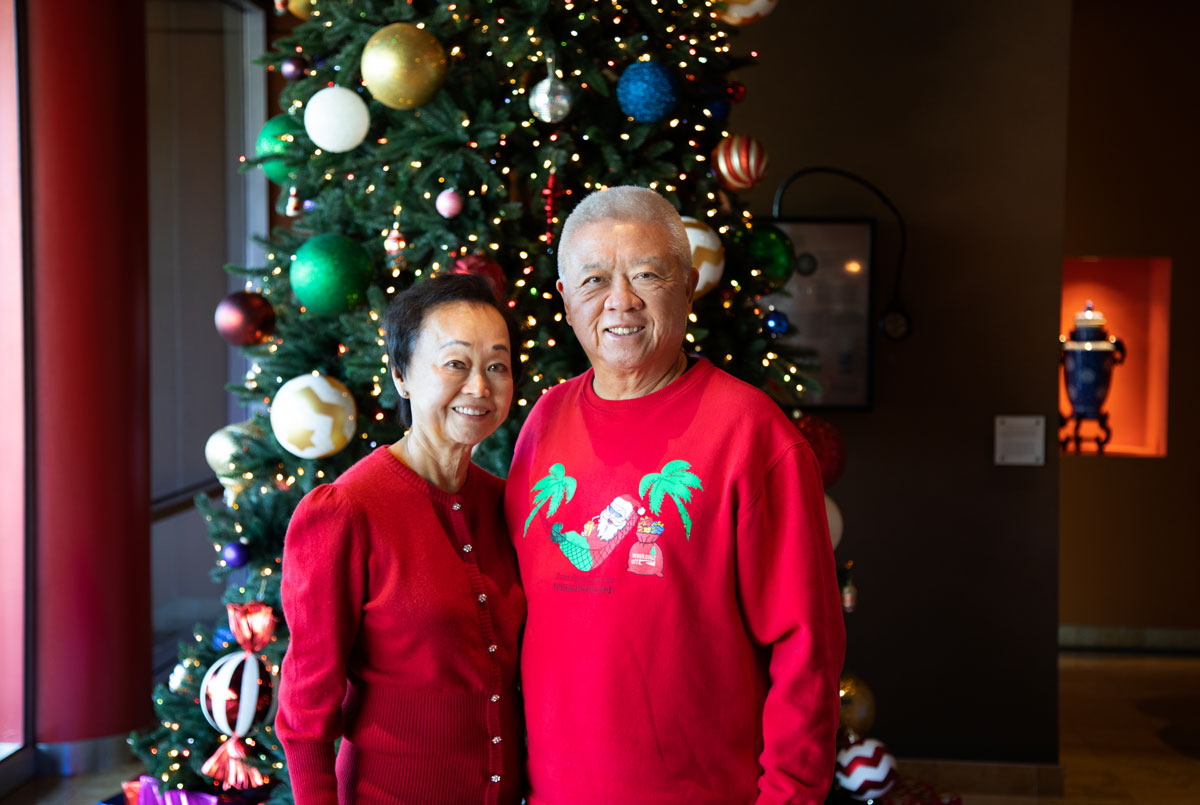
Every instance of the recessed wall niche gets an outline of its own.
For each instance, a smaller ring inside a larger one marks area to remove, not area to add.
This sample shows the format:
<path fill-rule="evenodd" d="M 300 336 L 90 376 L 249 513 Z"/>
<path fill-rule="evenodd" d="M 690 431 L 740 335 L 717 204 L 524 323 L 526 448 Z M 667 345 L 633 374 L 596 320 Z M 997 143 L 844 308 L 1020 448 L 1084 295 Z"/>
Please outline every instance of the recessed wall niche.
<path fill-rule="evenodd" d="M 1065 258 L 1063 266 L 1063 284 L 1060 334 L 1068 337 L 1075 324 L 1075 318 L 1089 302 L 1104 316 L 1107 335 L 1119 337 L 1125 348 L 1125 360 L 1113 368 L 1109 392 L 1101 410 L 1107 413 L 1111 439 L 1103 448 L 1104 456 L 1165 456 L 1167 452 L 1167 407 L 1171 262 L 1170 258 L 1088 257 Z M 1097 420 L 1086 419 L 1080 429 L 1082 454 L 1097 454 L 1096 436 L 1103 436 Z M 1072 412 L 1061 365 L 1059 369 L 1059 411 L 1066 417 Z M 1074 420 L 1059 430 L 1060 440 L 1074 434 Z M 1065 450 L 1074 454 L 1076 445 L 1069 441 Z"/>

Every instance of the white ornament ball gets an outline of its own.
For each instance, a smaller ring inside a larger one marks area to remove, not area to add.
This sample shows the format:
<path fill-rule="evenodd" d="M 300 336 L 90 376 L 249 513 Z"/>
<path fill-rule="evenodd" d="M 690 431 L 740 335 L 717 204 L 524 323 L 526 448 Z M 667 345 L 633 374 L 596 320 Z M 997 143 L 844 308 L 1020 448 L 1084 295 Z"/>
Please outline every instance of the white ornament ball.
<path fill-rule="evenodd" d="M 717 233 L 711 228 L 697 219 L 686 216 L 682 218 L 691 249 L 692 267 L 698 271 L 699 277 L 694 298 L 699 298 L 713 289 L 718 285 L 722 276 L 725 262 L 723 243 Z"/>
<path fill-rule="evenodd" d="M 339 153 L 351 151 L 364 141 L 370 122 L 369 110 L 361 96 L 356 92 L 347 88 L 334 86 L 325 88 L 317 92 L 308 101 L 304 116 L 305 130 L 311 140 L 324 151 Z"/>
<path fill-rule="evenodd" d="M 178 663 L 174 668 L 168 680 L 168 687 L 173 692 L 178 692 L 184 688 L 188 674 L 188 670 L 183 663 Z"/>
<path fill-rule="evenodd" d="M 356 404 L 348 389 L 337 380 L 314 372 L 291 379 L 279 389 L 270 405 L 270 420 L 273 433 L 283 447 L 300 458 L 320 458 L 335 454 L 344 448 L 356 433 Z"/>
<path fill-rule="evenodd" d="M 571 111 L 571 94 L 569 86 L 560 79 L 553 77 L 548 77 L 534 86 L 530 93 L 529 104 L 532 113 L 541 121 L 551 123 L 557 123 L 564 119 Z"/>
<path fill-rule="evenodd" d="M 441 191 L 435 200 L 435 207 L 438 213 L 443 217 L 449 219 L 455 217 L 461 212 L 464 202 L 462 197 L 456 190 L 452 188 Z"/>
<path fill-rule="evenodd" d="M 835 501 L 826 494 L 825 497 L 825 504 L 829 531 L 833 548 L 836 549 L 842 537 L 844 526 L 843 517 L 838 506 Z"/>
<path fill-rule="evenodd" d="M 778 4 L 778 0 L 725 0 L 725 10 L 719 13 L 721 19 L 728 24 L 736 26 L 742 26 L 759 20 L 771 13 Z"/>
<path fill-rule="evenodd" d="M 870 800 L 881 796 L 889 791 L 897 780 L 896 761 L 881 741 L 871 738 L 851 745 L 838 752 L 836 760 L 836 778 L 838 785 L 853 798 L 862 801 Z"/>

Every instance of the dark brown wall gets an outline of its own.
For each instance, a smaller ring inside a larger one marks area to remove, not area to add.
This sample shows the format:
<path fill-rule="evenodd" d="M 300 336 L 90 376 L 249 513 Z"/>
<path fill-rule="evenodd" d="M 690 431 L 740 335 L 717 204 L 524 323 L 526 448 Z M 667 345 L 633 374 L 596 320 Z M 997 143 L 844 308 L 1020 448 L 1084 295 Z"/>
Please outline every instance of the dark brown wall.
<path fill-rule="evenodd" d="M 1069 5 L 1065 0 L 994 3 L 914 2 L 895 4 L 810 0 L 782 3 L 768 20 L 746 27 L 737 47 L 761 50 L 761 65 L 741 75 L 749 94 L 731 118 L 730 128 L 764 140 L 773 160 L 767 179 L 748 195 L 756 211 L 766 214 L 775 187 L 789 172 L 810 164 L 828 164 L 854 171 L 882 188 L 905 214 L 911 238 L 903 294 L 915 324 L 906 342 L 875 341 L 873 409 L 829 414 L 848 442 L 847 473 L 830 491 L 845 516 L 845 535 L 837 557 L 856 560 L 860 610 L 848 617 L 848 667 L 871 685 L 877 698 L 876 734 L 901 756 L 1054 763 L 1057 757 L 1056 669 L 1058 461 L 1052 450 L 1045 467 L 995 467 L 992 462 L 993 416 L 1000 414 L 1042 415 L 1055 424 L 1067 96 Z M 873 196 L 846 181 L 810 178 L 793 185 L 784 204 L 789 214 L 878 216 L 877 303 L 886 302 L 895 258 L 895 225 Z"/>
<path fill-rule="evenodd" d="M 1064 250 L 1066 255 L 1158 256 L 1172 259 L 1171 345 L 1168 402 L 1168 455 L 1164 458 L 1066 457 L 1061 470 L 1061 619 L 1064 624 L 1150 628 L 1200 629 L 1200 612 L 1194 604 L 1195 568 L 1200 565 L 1200 542 L 1197 538 L 1194 454 L 1200 442 L 1195 402 L 1200 391 L 1200 366 L 1191 337 L 1193 312 L 1200 297 L 1200 204 L 1196 203 L 1200 172 L 1196 138 L 1200 125 L 1200 70 L 1194 52 L 1200 28 L 1200 6 L 1166 0 L 1134 4 L 1113 0 L 1075 0 L 1071 42 L 1071 66 Z"/>

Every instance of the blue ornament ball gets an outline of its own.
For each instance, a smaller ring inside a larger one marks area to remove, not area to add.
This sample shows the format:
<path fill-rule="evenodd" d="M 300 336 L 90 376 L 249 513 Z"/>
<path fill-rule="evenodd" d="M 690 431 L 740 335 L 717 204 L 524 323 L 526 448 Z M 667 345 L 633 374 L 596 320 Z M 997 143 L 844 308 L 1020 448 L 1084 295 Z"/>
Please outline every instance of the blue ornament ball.
<path fill-rule="evenodd" d="M 212 645 L 214 649 L 221 650 L 236 644 L 236 639 L 232 631 L 226 626 L 221 626 L 216 629 L 212 637 Z"/>
<path fill-rule="evenodd" d="M 714 121 L 723 121 L 729 117 L 731 110 L 731 105 L 729 101 L 724 99 L 718 99 L 709 103 L 706 108 Z"/>
<path fill-rule="evenodd" d="M 248 553 L 245 546 L 237 542 L 232 542 L 225 545 L 221 552 L 222 557 L 229 567 L 239 568 L 245 565 L 248 560 Z"/>
<path fill-rule="evenodd" d="M 779 311 L 770 311 L 764 321 L 766 329 L 773 335 L 777 336 L 782 335 L 788 331 L 790 324 L 788 317 L 783 313 Z"/>
<path fill-rule="evenodd" d="M 678 96 L 672 71 L 662 64 L 652 61 L 637 61 L 626 68 L 617 83 L 617 97 L 623 112 L 638 123 L 651 124 L 664 120 L 671 112 L 677 102 Z"/>

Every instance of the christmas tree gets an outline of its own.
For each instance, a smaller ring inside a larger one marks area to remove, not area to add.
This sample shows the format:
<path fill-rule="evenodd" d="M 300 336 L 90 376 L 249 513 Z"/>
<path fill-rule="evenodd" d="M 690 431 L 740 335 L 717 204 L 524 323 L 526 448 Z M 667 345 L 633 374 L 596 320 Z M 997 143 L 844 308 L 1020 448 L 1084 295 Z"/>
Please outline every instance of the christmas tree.
<path fill-rule="evenodd" d="M 685 217 L 700 282 L 685 346 L 794 407 L 808 363 L 773 340 L 790 325 L 761 298 L 780 288 L 792 270 L 793 246 L 777 228 L 753 222 L 735 195 L 763 177 L 767 155 L 757 140 L 734 132 L 727 118 L 744 90 L 729 74 L 753 61 L 733 51 L 737 27 L 768 13 L 777 0 L 528 0 L 445 2 L 426 0 L 278 0 L 304 21 L 260 60 L 288 81 L 244 168 L 263 171 L 280 187 L 277 210 L 291 220 L 265 238 L 267 265 L 226 268 L 245 278 L 247 288 L 220 301 L 217 330 L 245 353 L 251 370 L 230 392 L 262 413 L 214 433 L 205 453 L 227 492 L 221 501 L 198 497 L 218 558 L 213 577 L 225 585 L 231 625 L 198 626 L 168 683 L 153 692 L 160 726 L 131 737 L 134 748 L 162 789 L 235 787 L 258 799 L 290 802 L 284 757 L 271 727 L 272 689 L 288 639 L 278 600 L 282 550 L 289 516 L 305 492 L 334 478 L 369 451 L 402 436 L 380 322 L 391 295 L 440 271 L 476 273 L 486 277 L 523 325 L 518 352 L 525 369 L 509 421 L 478 448 L 475 461 L 503 476 L 522 420 L 541 392 L 587 368 L 555 294 L 557 233 L 570 207 L 592 190 L 619 184 L 649 186 L 670 200 Z"/>

